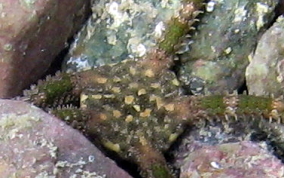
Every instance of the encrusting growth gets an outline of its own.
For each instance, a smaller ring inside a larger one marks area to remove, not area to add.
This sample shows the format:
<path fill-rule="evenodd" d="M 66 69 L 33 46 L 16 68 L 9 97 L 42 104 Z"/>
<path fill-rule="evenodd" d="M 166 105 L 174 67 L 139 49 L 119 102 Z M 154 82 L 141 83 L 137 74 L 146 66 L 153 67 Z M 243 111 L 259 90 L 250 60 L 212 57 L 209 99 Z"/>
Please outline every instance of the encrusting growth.
<path fill-rule="evenodd" d="M 238 115 L 251 115 L 256 118 L 272 120 L 280 123 L 284 123 L 284 105 L 283 100 L 270 98 L 238 95 L 190 96 L 182 95 L 181 86 L 174 73 L 168 69 L 172 64 L 172 55 L 175 51 L 174 46 L 187 31 L 183 29 L 196 18 L 199 9 L 202 5 L 202 1 L 185 1 L 185 11 L 180 11 L 181 15 L 170 22 L 168 30 L 158 49 L 153 49 L 142 59 L 125 60 L 119 63 L 99 67 L 86 71 L 72 74 L 60 73 L 53 77 L 41 82 L 30 90 L 25 92 L 23 99 L 47 110 L 81 131 L 91 139 L 96 137 L 96 141 L 106 148 L 115 152 L 124 159 L 137 163 L 140 169 L 142 178 L 171 178 L 175 177 L 166 162 L 163 154 L 187 127 L 203 119 L 224 119 L 222 120 L 238 119 Z"/>

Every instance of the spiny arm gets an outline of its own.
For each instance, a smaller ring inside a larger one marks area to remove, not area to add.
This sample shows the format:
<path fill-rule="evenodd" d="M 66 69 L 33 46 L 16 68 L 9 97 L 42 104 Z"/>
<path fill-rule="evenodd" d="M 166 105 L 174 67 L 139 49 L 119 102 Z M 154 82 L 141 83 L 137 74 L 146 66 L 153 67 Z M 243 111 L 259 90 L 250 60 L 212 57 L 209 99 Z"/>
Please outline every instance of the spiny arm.
<path fill-rule="evenodd" d="M 269 144 L 276 156 L 277 156 L 283 160 L 284 150 L 284 102 L 283 98 L 277 98 L 261 96 L 240 95 L 234 94 L 229 95 L 196 96 L 187 97 L 179 107 L 180 111 L 185 115 L 185 121 L 194 125 L 207 119 L 209 126 L 212 121 L 223 125 L 225 128 L 240 129 L 245 133 L 258 134 L 264 135 L 263 139 Z"/>
<path fill-rule="evenodd" d="M 153 146 L 147 144 L 141 145 L 143 144 L 138 144 L 140 145 L 136 145 L 136 147 L 130 150 L 129 150 L 133 157 L 133 158 L 140 167 L 140 173 L 143 178 L 173 178 L 175 177 L 172 172 L 167 165 L 166 161 L 162 153 L 157 150 L 153 148 Z"/>
<path fill-rule="evenodd" d="M 158 48 L 161 50 L 165 51 L 165 53 L 172 55 L 178 50 L 179 46 L 180 43 L 183 37 L 193 28 L 192 26 L 197 19 L 196 20 L 197 16 L 203 11 L 200 11 L 204 4 L 204 0 L 183 0 L 183 5 L 179 12 L 177 16 L 173 17 L 172 18 L 168 23 L 166 27 L 166 31 L 164 32 L 164 36 L 162 40 L 158 43 Z"/>
<path fill-rule="evenodd" d="M 76 79 L 75 79 L 74 75 L 66 73 L 57 73 L 56 75 L 52 77 L 48 76 L 44 81 L 39 81 L 37 85 L 32 85 L 30 89 L 24 91 L 24 96 L 20 99 L 31 103 L 32 103 L 37 106 L 46 110 L 46 109 L 51 108 L 56 108 L 59 106 L 71 104 L 78 103 L 79 99 L 79 90 Z"/>
<path fill-rule="evenodd" d="M 223 95 L 201 96 L 191 96 L 188 105 L 191 109 L 194 117 L 214 117 L 218 116 L 222 117 L 222 116 L 228 119 L 228 117 L 234 117 L 236 120 L 238 116 L 253 116 L 257 117 L 260 116 L 271 121 L 276 121 L 280 123 L 284 123 L 284 100 L 281 98 L 274 98 L 257 96 L 243 95 L 232 94 L 228 95 Z"/>

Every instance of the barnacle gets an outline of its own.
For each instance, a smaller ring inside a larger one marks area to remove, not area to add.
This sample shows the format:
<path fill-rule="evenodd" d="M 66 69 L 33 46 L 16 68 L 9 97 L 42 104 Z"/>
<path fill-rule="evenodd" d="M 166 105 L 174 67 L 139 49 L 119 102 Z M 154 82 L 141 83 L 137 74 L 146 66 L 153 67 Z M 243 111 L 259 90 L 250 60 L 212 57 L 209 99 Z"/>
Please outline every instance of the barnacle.
<path fill-rule="evenodd" d="M 204 1 L 196 0 L 192 1 L 186 0 L 184 4 L 184 11 L 181 10 L 178 16 L 170 21 L 165 35 L 156 48 L 149 51 L 143 58 L 126 60 L 119 63 L 97 67 L 91 70 L 75 73 L 60 73 L 53 77 L 40 82 L 29 91 L 25 92 L 23 99 L 47 110 L 81 131 L 93 141 L 117 153 L 120 157 L 138 164 L 141 172 L 141 176 L 147 178 L 173 178 L 174 176 L 167 164 L 163 154 L 189 125 L 194 125 L 201 120 L 206 120 L 210 121 L 216 118 L 225 122 L 236 120 L 242 115 L 251 116 L 260 122 L 284 122 L 284 101 L 280 99 L 232 94 L 205 96 L 184 96 L 181 91 L 181 85 L 174 72 L 169 70 L 172 64 L 173 54 L 178 50 L 176 44 L 180 43 L 181 38 L 189 31 L 184 28 L 193 23 L 199 13 L 198 9 L 202 7 Z M 278 142 L 284 143 L 280 137 L 281 133 L 277 133 Z M 273 126 L 270 130 L 277 132 L 277 128 Z M 279 146 L 279 150 L 284 149 Z"/>

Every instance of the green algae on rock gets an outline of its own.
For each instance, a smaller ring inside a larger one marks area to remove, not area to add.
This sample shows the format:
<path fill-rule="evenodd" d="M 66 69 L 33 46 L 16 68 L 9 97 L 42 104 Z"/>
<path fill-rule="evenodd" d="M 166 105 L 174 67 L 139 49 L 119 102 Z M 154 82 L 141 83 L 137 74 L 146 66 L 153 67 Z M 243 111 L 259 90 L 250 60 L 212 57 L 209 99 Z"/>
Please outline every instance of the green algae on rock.
<path fill-rule="evenodd" d="M 283 46 L 284 42 L 284 19 L 281 15 L 277 20 L 263 35 L 259 41 L 254 54 L 246 70 L 246 80 L 248 89 L 250 94 L 259 95 L 267 95 L 272 94 L 275 96 L 280 96 L 284 94 L 283 90 L 284 84 L 284 62 L 284 50 Z"/>
<path fill-rule="evenodd" d="M 180 72 L 180 76 L 181 81 L 188 78 L 187 75 L 200 77 L 205 81 L 206 89 L 210 92 L 222 92 L 225 90 L 233 91 L 242 85 L 244 80 L 244 71 L 249 62 L 250 53 L 255 49 L 256 42 L 267 26 L 272 20 L 274 16 L 274 9 L 278 2 L 278 0 L 228 0 L 224 1 L 210 1 L 207 6 L 207 11 L 201 19 L 191 40 L 194 42 L 190 46 L 190 50 L 181 56 L 183 67 Z"/>
<path fill-rule="evenodd" d="M 65 61 L 63 68 L 68 71 L 79 71 L 89 69 L 96 65 L 101 65 L 120 61 L 129 58 L 143 57 L 151 49 L 158 46 L 158 44 L 162 39 L 163 43 L 159 47 L 167 48 L 171 48 L 176 45 L 181 35 L 185 35 L 196 16 L 200 12 L 196 10 L 203 5 L 203 0 L 194 1 L 194 6 L 191 5 L 191 1 L 177 0 L 170 1 L 164 0 L 154 1 L 156 0 L 130 1 L 118 0 L 114 1 L 106 0 L 101 0 L 99 1 L 93 1 L 93 13 L 87 23 L 75 39 L 70 52 Z M 170 40 L 163 40 L 167 34 L 173 36 Z M 173 22 L 177 25 L 182 28 L 174 28 Z M 194 8 L 195 12 L 191 12 Z"/>

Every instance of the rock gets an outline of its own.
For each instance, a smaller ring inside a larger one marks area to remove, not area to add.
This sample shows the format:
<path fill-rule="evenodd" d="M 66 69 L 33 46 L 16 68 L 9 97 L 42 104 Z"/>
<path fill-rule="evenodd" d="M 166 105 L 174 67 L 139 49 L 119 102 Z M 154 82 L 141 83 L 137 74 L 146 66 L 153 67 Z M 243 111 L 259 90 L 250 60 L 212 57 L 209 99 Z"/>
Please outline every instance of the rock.
<path fill-rule="evenodd" d="M 246 76 L 247 86 L 250 94 L 259 95 L 265 95 L 272 94 L 276 96 L 284 95 L 283 89 L 284 85 L 284 17 L 280 16 L 270 29 L 265 32 L 259 41 L 253 57 L 250 62 L 246 70 Z"/>
<path fill-rule="evenodd" d="M 6 100 L 0 99 L 0 107 L 0 173 L 1 177 L 55 177 L 59 178 L 74 177 L 104 178 L 102 177 L 114 178 L 118 177 L 125 178 L 132 178 L 117 166 L 114 162 L 107 158 L 93 145 L 83 136 L 77 131 L 66 125 L 65 123 L 35 107 L 23 102 Z"/>
<path fill-rule="evenodd" d="M 173 145 L 173 160 L 175 166 L 181 169 L 181 178 L 197 177 L 214 178 L 240 178 L 248 178 L 269 177 L 270 174 L 272 177 L 279 178 L 284 176 L 284 136 L 284 125 L 276 122 L 271 122 L 268 120 L 253 115 L 243 114 L 234 119 L 225 120 L 217 116 L 208 120 L 202 120 L 191 126 L 184 134 L 179 144 Z"/>
<path fill-rule="evenodd" d="M 190 147 L 191 152 L 184 161 L 185 163 L 182 165 L 180 178 L 224 178 L 263 178 L 267 177 L 274 178 L 279 178 L 284 176 L 284 166 L 279 159 L 278 159 L 268 151 L 264 143 L 257 143 L 246 141 L 243 142 L 229 143 L 218 145 L 206 145 L 198 143 L 191 144 Z"/>
<path fill-rule="evenodd" d="M 59 1 L 55 0 L 22 0 L 16 1 L 4 0 L 0 0 L 1 17 L 0 18 L 0 42 L 1 46 L 0 51 L 0 97 L 3 98 L 13 97 L 20 93 L 23 88 L 27 87 L 33 82 L 43 75 L 55 57 L 66 45 L 67 39 L 71 37 L 78 29 L 84 20 L 88 11 L 88 0 L 77 1 L 75 0 L 63 0 Z"/>
<path fill-rule="evenodd" d="M 83 28 L 75 39 L 69 54 L 66 59 L 63 68 L 66 71 L 80 71 L 92 68 L 93 66 L 106 64 L 120 61 L 129 58 L 133 58 L 142 57 L 146 54 L 148 50 L 156 46 L 158 41 L 162 38 L 167 26 L 167 22 L 177 15 L 183 3 L 181 0 L 165 1 L 148 0 L 140 1 L 128 1 L 118 0 L 114 1 L 106 0 L 102 0 L 93 2 L 92 8 L 93 12 L 92 16 L 88 21 L 87 25 Z"/>
<path fill-rule="evenodd" d="M 278 2 L 277 0 L 253 0 L 249 1 L 245 0 L 237 0 L 218 1 L 212 0 L 207 3 L 206 11 L 203 17 L 201 18 L 196 30 L 191 39 L 192 40 L 188 50 L 180 56 L 183 64 L 180 73 L 179 71 L 180 80 L 187 84 L 195 77 L 203 79 L 205 82 L 205 89 L 212 93 L 216 93 L 235 90 L 243 84 L 245 76 L 245 69 L 248 64 L 248 59 L 251 53 L 254 49 L 258 38 L 271 22 L 274 16 L 274 9 Z"/>

